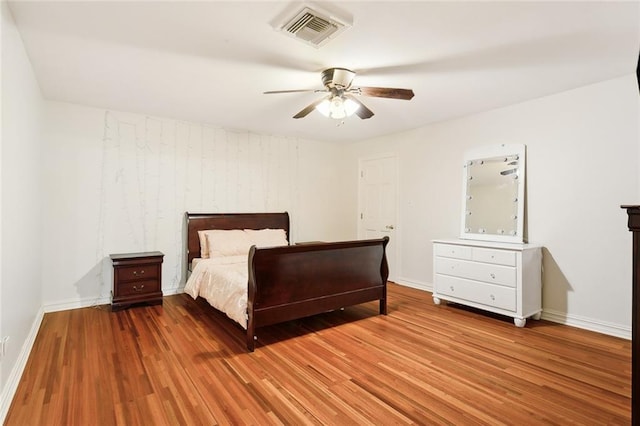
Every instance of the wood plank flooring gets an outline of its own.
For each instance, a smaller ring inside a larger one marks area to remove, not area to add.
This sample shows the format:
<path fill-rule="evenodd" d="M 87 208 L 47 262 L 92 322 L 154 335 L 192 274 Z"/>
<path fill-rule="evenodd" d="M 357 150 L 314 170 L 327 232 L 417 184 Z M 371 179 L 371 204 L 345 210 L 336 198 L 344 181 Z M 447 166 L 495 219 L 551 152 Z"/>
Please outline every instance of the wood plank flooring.
<path fill-rule="evenodd" d="M 435 306 L 429 293 L 389 284 L 389 316 L 379 316 L 376 302 L 287 323 L 258 329 L 258 343 L 255 353 L 246 353 L 243 330 L 205 303 L 185 295 L 165 297 L 163 306 L 143 306 L 112 313 L 107 306 L 46 314 L 4 425 L 167 425 L 266 424 L 388 425 L 392 424 L 515 425 L 543 424 L 630 425 L 631 342 L 545 321 L 528 321 L 526 328 L 516 328 L 510 320 L 451 305 Z"/>

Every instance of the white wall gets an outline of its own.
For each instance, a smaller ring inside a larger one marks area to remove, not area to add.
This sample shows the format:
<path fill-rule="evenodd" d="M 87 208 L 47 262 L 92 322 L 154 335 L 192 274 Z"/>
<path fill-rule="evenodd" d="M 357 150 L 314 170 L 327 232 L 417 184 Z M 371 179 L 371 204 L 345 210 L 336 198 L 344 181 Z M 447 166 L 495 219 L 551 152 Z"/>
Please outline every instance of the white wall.
<path fill-rule="evenodd" d="M 42 109 L 42 98 L 29 61 L 5 1 L 1 2 L 2 31 L 2 153 L 0 166 L 2 203 L 0 232 L 1 260 L 0 287 L 0 337 L 9 336 L 6 355 L 0 359 L 0 421 L 4 418 L 10 402 L 9 397 L 13 394 L 32 342 L 29 338 L 42 315 L 41 257 L 42 239 L 41 214 L 42 210 L 41 165 L 41 139 L 40 128 Z"/>
<path fill-rule="evenodd" d="M 339 145 L 297 139 L 231 131 L 207 125 L 98 109 L 55 102 L 47 102 L 44 129 L 46 136 L 44 179 L 44 253 L 42 275 L 46 311 L 108 302 L 111 288 L 111 266 L 108 254 L 159 250 L 165 254 L 163 269 L 163 290 L 167 295 L 184 285 L 182 268 L 184 212 L 235 212 L 290 211 L 293 241 L 346 239 L 354 223 L 345 221 L 341 200 L 349 194 L 341 189 L 347 165 Z"/>
<path fill-rule="evenodd" d="M 523 143 L 527 145 L 527 224 L 529 241 L 544 246 L 543 306 L 545 318 L 630 338 L 631 310 L 631 235 L 626 226 L 626 215 L 619 205 L 640 201 L 638 178 L 640 136 L 638 86 L 634 75 L 623 77 L 508 107 L 432 125 L 412 131 L 366 141 L 348 147 L 353 160 L 380 152 L 397 152 L 400 161 L 399 234 L 401 262 L 397 274 L 401 282 L 429 289 L 432 282 L 431 239 L 457 237 L 459 232 L 463 152 L 471 148 L 502 143 Z"/>

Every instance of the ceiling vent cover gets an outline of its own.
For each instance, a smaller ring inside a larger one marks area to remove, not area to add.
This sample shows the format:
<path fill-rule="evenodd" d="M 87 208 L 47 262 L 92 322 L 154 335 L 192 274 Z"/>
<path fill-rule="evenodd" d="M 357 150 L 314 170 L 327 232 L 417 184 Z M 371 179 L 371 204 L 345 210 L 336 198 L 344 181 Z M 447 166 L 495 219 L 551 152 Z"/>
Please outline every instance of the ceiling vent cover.
<path fill-rule="evenodd" d="M 316 11 L 306 6 L 292 18 L 284 23 L 280 28 L 280 30 L 293 37 L 315 47 L 320 47 L 351 26 L 325 14 Z"/>

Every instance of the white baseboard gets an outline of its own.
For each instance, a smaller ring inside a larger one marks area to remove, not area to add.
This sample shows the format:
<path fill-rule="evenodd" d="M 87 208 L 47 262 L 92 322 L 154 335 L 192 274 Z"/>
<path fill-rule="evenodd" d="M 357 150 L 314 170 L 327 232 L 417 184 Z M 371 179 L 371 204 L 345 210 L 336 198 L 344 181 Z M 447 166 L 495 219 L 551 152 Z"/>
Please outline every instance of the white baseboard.
<path fill-rule="evenodd" d="M 619 324 L 610 323 L 590 318 L 573 315 L 568 314 L 543 308 L 542 319 L 557 323 L 587 330 L 625 339 L 630 340 L 632 332 L 630 326 L 623 326 Z M 394 280 L 397 284 L 425 291 L 432 292 L 433 290 L 432 284 L 428 283 L 424 283 L 402 278 Z"/>
<path fill-rule="evenodd" d="M 543 309 L 542 315 L 542 319 L 587 330 L 625 339 L 630 340 L 632 335 L 631 327 L 597 320 L 590 318 L 573 315 L 547 309 Z"/>
<path fill-rule="evenodd" d="M 175 295 L 179 294 L 184 293 L 184 286 L 180 286 L 182 287 L 178 287 L 167 289 L 163 289 L 163 296 L 168 296 Z"/>
<path fill-rule="evenodd" d="M 16 361 L 8 377 L 8 379 L 0 396 L 0 424 L 4 424 L 5 419 L 25 368 L 32 349 L 44 315 L 44 311 L 41 307 L 36 315 L 28 335 L 23 345 Z"/>
<path fill-rule="evenodd" d="M 71 299 L 54 302 L 48 302 L 43 305 L 43 308 L 45 313 L 62 311 L 96 306 L 110 304 L 112 300 L 110 296 L 103 296 L 95 298 Z M 168 296 L 184 293 L 184 286 L 167 289 L 162 288 L 163 296 Z"/>
<path fill-rule="evenodd" d="M 110 297 L 101 297 L 97 298 L 71 299 L 54 302 L 48 302 L 43 305 L 44 312 L 46 313 L 63 311 L 67 310 L 84 308 L 107 304 L 111 303 Z"/>
<path fill-rule="evenodd" d="M 542 318 L 549 321 L 584 329 L 629 340 L 631 339 L 631 327 L 597 320 L 591 318 L 572 315 L 543 308 Z M 75 300 L 70 300 L 44 304 L 43 308 L 45 313 L 96 306 L 111 303 L 110 297 L 103 297 L 101 298 L 95 298 Z M 401 285 L 420 290 L 430 292 L 434 291 L 430 283 L 420 282 L 404 278 L 396 278 L 394 282 Z M 184 286 L 168 289 L 163 289 L 163 296 L 169 296 L 184 293 Z"/>
<path fill-rule="evenodd" d="M 432 292 L 432 284 L 428 283 L 419 282 L 403 278 L 398 278 L 394 280 L 392 280 L 392 281 L 400 285 L 420 290 Z"/>

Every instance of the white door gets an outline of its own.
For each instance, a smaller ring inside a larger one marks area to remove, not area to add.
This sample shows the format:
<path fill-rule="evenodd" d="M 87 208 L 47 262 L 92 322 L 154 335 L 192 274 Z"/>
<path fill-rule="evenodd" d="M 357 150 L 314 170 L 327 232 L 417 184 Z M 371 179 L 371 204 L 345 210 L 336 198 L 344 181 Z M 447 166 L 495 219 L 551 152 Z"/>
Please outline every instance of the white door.
<path fill-rule="evenodd" d="M 387 247 L 387 258 L 390 274 L 388 279 L 393 280 L 398 274 L 396 266 L 396 253 L 397 241 L 395 240 L 397 221 L 397 159 L 394 155 L 365 159 L 360 160 L 359 199 L 359 225 L 358 230 L 359 238 L 381 238 L 389 235 L 390 241 Z"/>

